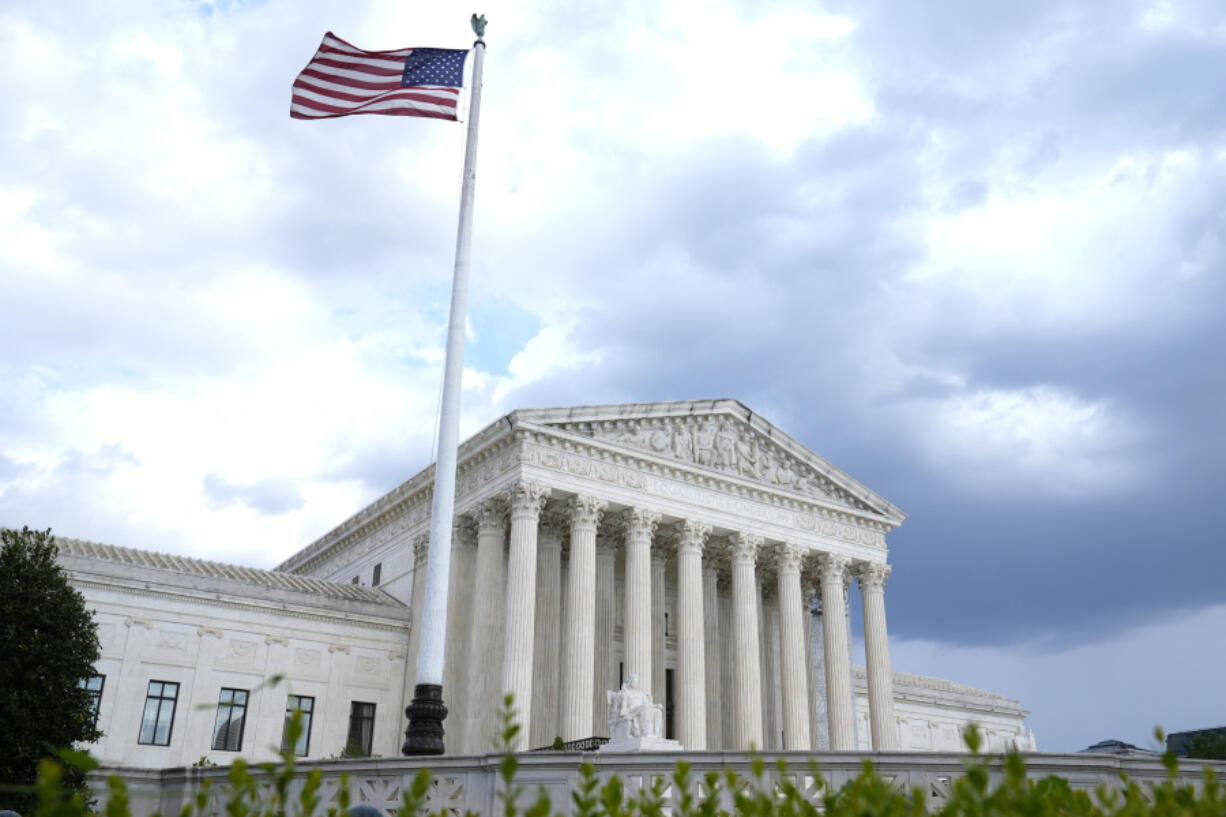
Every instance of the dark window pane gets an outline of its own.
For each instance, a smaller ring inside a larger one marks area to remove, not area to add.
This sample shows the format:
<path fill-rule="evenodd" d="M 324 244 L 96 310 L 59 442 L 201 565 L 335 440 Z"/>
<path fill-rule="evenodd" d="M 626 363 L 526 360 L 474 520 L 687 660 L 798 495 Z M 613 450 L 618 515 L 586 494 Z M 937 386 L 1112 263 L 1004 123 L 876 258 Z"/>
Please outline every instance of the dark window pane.
<path fill-rule="evenodd" d="M 232 751 L 241 751 L 245 722 L 247 691 L 227 688 L 222 688 L 220 695 L 214 737 L 212 746 L 213 750 Z"/>
<path fill-rule="evenodd" d="M 179 683 L 150 681 L 137 743 L 166 746 L 170 744 L 174 716 L 179 688 Z"/>
<path fill-rule="evenodd" d="M 353 701 L 351 705 L 351 709 L 347 742 L 347 749 L 355 749 L 366 755 L 371 753 L 373 742 L 373 732 L 375 712 L 375 703 Z"/>
<path fill-rule="evenodd" d="M 306 756 L 309 752 L 309 745 L 313 714 L 314 699 L 308 696 L 288 695 L 282 744 L 282 751 L 289 749 L 289 732 L 295 713 L 299 713 L 301 732 L 293 746 L 293 754 L 300 756 Z"/>
<path fill-rule="evenodd" d="M 105 680 L 105 676 L 101 675 L 94 675 L 81 680 L 79 686 L 84 689 L 89 693 L 90 704 L 90 711 L 92 718 L 92 723 L 96 726 L 99 716 L 101 699 Z"/>

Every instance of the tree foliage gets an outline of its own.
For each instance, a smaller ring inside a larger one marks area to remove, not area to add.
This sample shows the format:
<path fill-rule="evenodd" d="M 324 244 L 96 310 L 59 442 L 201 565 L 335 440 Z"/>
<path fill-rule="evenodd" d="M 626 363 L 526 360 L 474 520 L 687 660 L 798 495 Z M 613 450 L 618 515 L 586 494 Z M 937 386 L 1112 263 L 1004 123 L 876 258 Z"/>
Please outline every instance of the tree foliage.
<path fill-rule="evenodd" d="M 1182 745 L 1183 755 L 1191 759 L 1203 759 L 1226 760 L 1226 730 L 1205 730 L 1188 736 Z"/>
<path fill-rule="evenodd" d="M 93 742 L 101 736 L 95 725 L 91 696 L 79 684 L 92 674 L 100 653 L 93 616 L 80 593 L 73 589 L 56 560 L 57 549 L 50 531 L 23 530 L 0 529 L 0 746 L 0 785 L 31 786 L 37 778 L 40 760 L 80 742 Z M 30 793 L 10 789 L 0 793 L 0 805 L 27 814 L 35 801 Z M 70 790 L 85 785 L 82 773 L 69 773 L 63 782 Z"/>

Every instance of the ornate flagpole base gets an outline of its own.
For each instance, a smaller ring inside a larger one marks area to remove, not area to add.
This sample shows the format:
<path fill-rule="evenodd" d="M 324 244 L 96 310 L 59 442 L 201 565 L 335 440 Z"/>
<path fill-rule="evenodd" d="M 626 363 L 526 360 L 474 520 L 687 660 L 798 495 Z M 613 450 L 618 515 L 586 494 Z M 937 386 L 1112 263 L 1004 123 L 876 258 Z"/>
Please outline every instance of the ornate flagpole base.
<path fill-rule="evenodd" d="M 417 684 L 415 688 L 413 701 L 406 709 L 406 716 L 410 718 L 401 752 L 405 755 L 440 755 L 444 753 L 444 733 L 443 722 L 448 712 L 442 698 L 442 686 L 435 684 Z"/>

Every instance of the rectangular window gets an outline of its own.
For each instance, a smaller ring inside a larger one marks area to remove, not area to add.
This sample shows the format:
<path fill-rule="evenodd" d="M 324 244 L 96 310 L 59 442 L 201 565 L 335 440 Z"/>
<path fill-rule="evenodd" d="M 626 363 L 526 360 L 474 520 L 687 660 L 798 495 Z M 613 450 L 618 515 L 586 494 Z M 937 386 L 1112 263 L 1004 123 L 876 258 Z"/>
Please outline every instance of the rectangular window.
<path fill-rule="evenodd" d="M 349 729 L 346 748 L 351 751 L 360 750 L 361 755 L 370 756 L 372 748 L 375 711 L 375 703 L 352 701 L 349 723 Z"/>
<path fill-rule="evenodd" d="M 356 585 L 360 584 L 360 576 L 354 576 L 351 581 L 352 584 Z"/>
<path fill-rule="evenodd" d="M 212 749 L 222 751 L 241 751 L 249 692 L 245 690 L 226 688 L 222 688 L 220 693 Z"/>
<path fill-rule="evenodd" d="M 166 746 L 170 745 L 174 717 L 179 689 L 179 683 L 150 680 L 138 738 L 138 744 Z"/>
<path fill-rule="evenodd" d="M 105 675 L 94 675 L 87 678 L 83 678 L 79 683 L 80 688 L 87 690 L 90 700 L 90 710 L 92 717 L 92 722 L 96 727 L 100 711 L 100 705 L 105 679 Z"/>
<path fill-rule="evenodd" d="M 380 562 L 374 565 L 372 576 L 372 587 L 378 587 L 381 581 L 382 566 Z"/>
<path fill-rule="evenodd" d="M 293 746 L 293 754 L 299 756 L 306 756 L 309 752 L 309 744 L 313 717 L 314 697 L 291 695 L 287 696 L 287 702 L 282 747 L 283 752 L 290 748 L 289 737 L 289 728 L 295 713 L 300 713 L 301 732 Z"/>

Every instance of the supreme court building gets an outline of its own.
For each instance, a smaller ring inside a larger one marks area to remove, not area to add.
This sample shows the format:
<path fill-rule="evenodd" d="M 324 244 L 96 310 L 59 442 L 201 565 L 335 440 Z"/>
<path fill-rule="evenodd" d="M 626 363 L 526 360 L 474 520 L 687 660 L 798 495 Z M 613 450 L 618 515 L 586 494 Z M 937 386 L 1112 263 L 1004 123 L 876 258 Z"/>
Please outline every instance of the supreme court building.
<path fill-rule="evenodd" d="M 972 720 L 982 725 L 991 749 L 1035 748 L 1018 701 L 951 682 L 892 672 L 886 622 L 887 535 L 906 518 L 900 510 L 735 400 L 515 410 L 460 445 L 448 609 L 444 688 L 448 754 L 489 752 L 503 692 L 514 694 L 525 749 L 608 734 L 606 694 L 633 673 L 665 708 L 666 732 L 686 749 L 959 749 L 958 730 Z M 278 740 L 285 714 L 308 699 L 322 739 L 303 756 L 334 754 L 357 734 L 368 752 L 396 756 L 413 687 L 424 592 L 433 471 L 427 468 L 269 572 L 67 540 L 62 560 L 104 624 L 102 668 L 115 677 L 99 693 L 104 760 L 159 767 L 206 756 L 226 763 L 228 749 L 257 757 Z M 237 750 L 230 722 L 219 750 L 220 715 L 183 706 L 185 746 L 129 746 L 145 729 L 154 682 L 161 714 L 168 678 L 197 704 L 245 693 Z M 863 603 L 865 668 L 852 666 L 849 596 Z M 247 718 L 261 745 L 241 746 Z M 262 686 L 273 674 L 286 675 L 288 688 Z"/>

